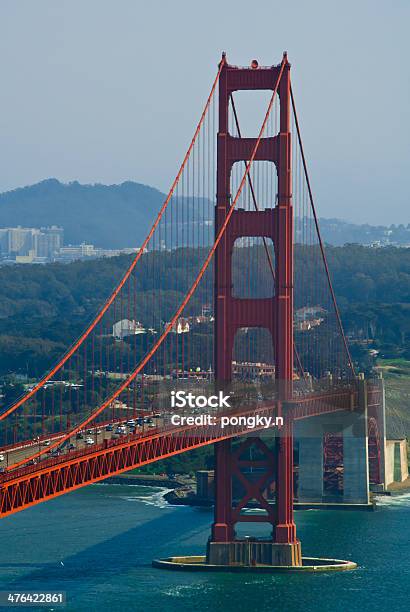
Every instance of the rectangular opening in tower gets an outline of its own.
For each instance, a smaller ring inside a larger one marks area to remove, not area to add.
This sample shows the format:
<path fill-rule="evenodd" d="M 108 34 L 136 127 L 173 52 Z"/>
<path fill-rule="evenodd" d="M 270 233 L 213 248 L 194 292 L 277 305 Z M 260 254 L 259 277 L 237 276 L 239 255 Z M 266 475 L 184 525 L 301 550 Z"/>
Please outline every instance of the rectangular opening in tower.
<path fill-rule="evenodd" d="M 250 237 L 243 237 L 237 239 L 234 244 L 232 259 L 232 282 L 233 280 L 232 293 L 233 297 L 238 298 L 245 298 L 259 299 L 274 297 L 274 280 L 275 258 L 273 243 L 270 238 Z"/>
<path fill-rule="evenodd" d="M 229 122 L 229 133 L 233 136 L 238 136 L 238 124 L 241 137 L 257 137 L 266 113 L 272 94 L 272 90 L 240 90 L 232 93 L 228 120 Z M 266 129 L 264 137 L 276 135 L 279 130 L 279 115 L 280 107 L 279 96 L 276 96 L 274 104 Z"/>

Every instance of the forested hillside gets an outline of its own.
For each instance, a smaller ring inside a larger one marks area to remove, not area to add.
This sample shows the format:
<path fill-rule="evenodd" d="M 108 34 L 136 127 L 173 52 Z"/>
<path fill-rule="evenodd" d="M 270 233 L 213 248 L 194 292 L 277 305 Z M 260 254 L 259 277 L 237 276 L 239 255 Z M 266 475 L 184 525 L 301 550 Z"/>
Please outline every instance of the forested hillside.
<path fill-rule="evenodd" d="M 127 256 L 85 262 L 76 262 L 68 265 L 52 264 L 44 266 L 24 265 L 0 268 L 0 375 L 15 371 L 38 376 L 54 361 L 79 334 L 109 294 L 131 260 Z M 364 358 L 363 340 L 374 340 L 371 346 L 388 358 L 402 357 L 410 359 L 410 249 L 372 249 L 353 245 L 342 247 L 328 247 L 327 254 L 345 327 L 350 337 L 354 354 L 358 358 Z M 182 259 L 176 250 L 171 252 L 149 253 L 140 260 L 137 291 L 142 295 L 152 290 L 156 275 L 151 272 L 159 265 L 168 272 L 162 276 L 163 305 L 167 303 L 167 292 L 175 292 Z M 207 298 L 199 289 L 191 303 L 191 315 L 200 313 L 201 305 Z M 197 267 L 201 252 L 191 251 L 190 256 L 192 279 Z M 149 324 L 151 313 L 142 306 L 138 318 L 145 324 Z M 236 261 L 234 274 L 240 277 L 243 273 L 240 260 Z M 309 284 L 309 275 L 315 272 L 307 265 L 303 271 Z M 142 305 L 150 302 L 141 299 Z"/>

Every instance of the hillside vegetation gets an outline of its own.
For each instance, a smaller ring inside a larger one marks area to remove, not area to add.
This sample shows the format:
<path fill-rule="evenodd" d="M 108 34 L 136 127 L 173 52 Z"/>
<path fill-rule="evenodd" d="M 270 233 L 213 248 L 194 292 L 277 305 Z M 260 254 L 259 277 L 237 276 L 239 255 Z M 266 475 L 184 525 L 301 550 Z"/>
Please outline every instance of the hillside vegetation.
<path fill-rule="evenodd" d="M 16 371 L 38 377 L 53 362 L 82 331 L 86 322 L 90 320 L 129 264 L 128 255 L 114 258 L 68 264 L 52 264 L 43 266 L 27 265 L 0 268 L 0 375 Z M 373 249 L 351 245 L 343 247 L 329 247 L 327 251 L 335 288 L 345 328 L 351 340 L 351 349 L 362 370 L 373 366 L 368 354 L 368 348 L 379 350 L 379 357 L 410 359 L 410 249 Z M 162 280 L 162 303 L 166 304 L 167 292 L 171 295 L 174 290 L 181 260 L 174 251 L 154 255 L 156 259 L 161 258 L 161 267 L 169 272 Z M 138 290 L 141 294 L 152 291 L 156 275 L 152 275 L 152 253 L 142 258 L 139 265 Z M 206 298 L 199 289 L 191 303 L 192 314 L 200 312 L 201 305 Z M 192 264 L 189 273 L 192 279 L 198 268 L 199 251 L 192 251 L 188 261 Z M 313 271 L 308 266 L 305 270 L 307 285 L 313 284 Z M 143 323 L 149 318 L 150 313 L 142 311 L 137 314 Z M 239 266 L 235 274 L 242 274 Z M 141 304 L 150 302 L 142 299 Z"/>
<path fill-rule="evenodd" d="M 387 422 L 387 434 L 389 438 L 395 438 L 410 437 L 410 361 L 402 359 L 379 359 L 377 367 L 383 374 L 385 380 L 386 398 L 386 404 L 388 417 Z"/>

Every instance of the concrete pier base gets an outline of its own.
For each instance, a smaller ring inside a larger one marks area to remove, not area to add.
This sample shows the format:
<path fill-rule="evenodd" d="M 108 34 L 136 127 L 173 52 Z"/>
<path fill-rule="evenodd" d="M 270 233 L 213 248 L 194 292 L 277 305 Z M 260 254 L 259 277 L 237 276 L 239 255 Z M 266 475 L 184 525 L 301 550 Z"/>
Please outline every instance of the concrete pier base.
<path fill-rule="evenodd" d="M 257 565 L 253 566 L 241 565 L 213 565 L 208 563 L 205 556 L 178 556 L 162 559 L 158 559 L 151 562 L 154 568 L 178 571 L 215 572 L 253 573 L 291 573 L 306 572 L 310 573 L 353 570 L 357 568 L 357 564 L 353 562 L 344 560 L 307 557 L 302 558 L 302 564 L 297 566 L 271 565 Z"/>
<path fill-rule="evenodd" d="M 281 566 L 298 566 L 302 565 L 301 545 L 299 541 L 292 544 L 275 543 L 271 541 L 264 541 L 247 538 L 243 540 L 237 540 L 229 542 L 208 542 L 207 551 L 206 562 L 211 565 L 215 565 L 228 566 L 232 565 L 247 566 L 264 565 Z"/>
<path fill-rule="evenodd" d="M 330 501 L 324 497 L 324 474 L 323 437 L 325 432 L 340 431 L 343 438 L 343 490 L 340 501 L 346 504 L 357 504 L 366 505 L 370 504 L 369 489 L 367 414 L 367 408 L 357 412 L 343 411 L 313 417 L 296 422 L 295 427 L 295 436 L 299 444 L 299 468 L 298 501 L 302 503 L 316 503 L 322 501 Z"/>

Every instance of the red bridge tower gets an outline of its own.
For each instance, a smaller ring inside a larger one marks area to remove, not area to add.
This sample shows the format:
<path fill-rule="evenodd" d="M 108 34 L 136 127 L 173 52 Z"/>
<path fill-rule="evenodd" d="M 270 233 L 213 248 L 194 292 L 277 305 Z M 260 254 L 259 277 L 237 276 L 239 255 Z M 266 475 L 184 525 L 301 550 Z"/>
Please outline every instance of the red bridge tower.
<path fill-rule="evenodd" d="M 269 161 L 276 165 L 278 180 L 278 198 L 269 209 L 252 211 L 235 209 L 216 252 L 215 273 L 215 377 L 218 385 L 225 386 L 231 382 L 234 337 L 238 329 L 245 327 L 267 328 L 271 333 L 275 358 L 277 386 L 285 424 L 278 436 L 275 453 L 271 452 L 261 439 L 249 438 L 233 452 L 230 439 L 215 444 L 215 514 L 207 557 L 208 563 L 227 565 L 234 563 L 261 563 L 275 565 L 301 565 L 301 547 L 297 539 L 293 513 L 293 445 L 292 422 L 286 419 L 286 402 L 292 395 L 293 363 L 293 226 L 290 117 L 290 66 L 285 53 L 284 58 L 285 66 L 281 76 L 280 65 L 260 69 L 254 61 L 251 68 L 234 67 L 225 62 L 221 72 L 219 87 L 219 130 L 217 138 L 217 200 L 215 214 L 215 230 L 217 235 L 223 224 L 231 204 L 231 171 L 235 162 L 250 160 L 257 138 L 238 138 L 229 134 L 228 119 L 230 94 L 239 90 L 275 90 L 279 77 L 280 121 L 279 134 L 261 139 L 254 161 Z M 271 238 L 274 244 L 275 262 L 275 291 L 273 297 L 260 299 L 233 297 L 232 292 L 232 256 L 235 240 L 244 236 Z M 240 459 L 243 449 L 255 443 L 266 459 L 257 463 L 266 469 L 256 483 L 248 481 L 239 471 L 243 464 Z M 240 521 L 253 522 L 269 522 L 272 526 L 272 538 L 263 542 L 235 539 L 235 524 Z M 245 488 L 245 497 L 234 508 L 232 502 L 232 479 L 235 474 Z M 263 489 L 274 474 L 276 483 L 276 506 L 269 505 L 263 496 Z M 241 514 L 242 509 L 250 499 L 256 499 L 266 511 L 266 516 Z"/>

